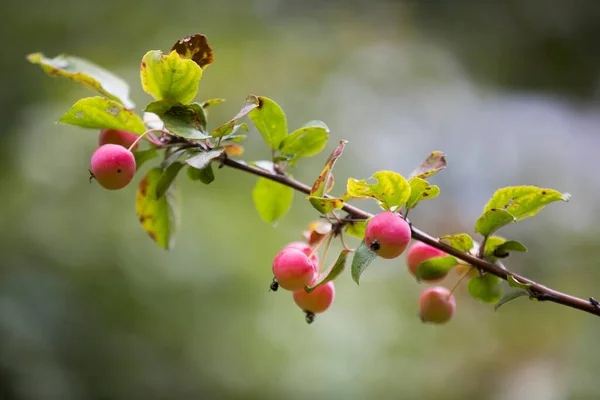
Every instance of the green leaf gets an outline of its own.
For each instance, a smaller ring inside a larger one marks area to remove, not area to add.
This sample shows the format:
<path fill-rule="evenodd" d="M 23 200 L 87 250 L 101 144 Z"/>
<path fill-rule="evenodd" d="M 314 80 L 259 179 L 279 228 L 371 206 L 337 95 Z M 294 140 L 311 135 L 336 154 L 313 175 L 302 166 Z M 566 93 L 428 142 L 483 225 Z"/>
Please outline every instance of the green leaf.
<path fill-rule="evenodd" d="M 527 296 L 529 296 L 529 293 L 525 291 L 519 290 L 518 291 L 514 291 L 507 293 L 496 303 L 494 307 L 495 311 L 496 311 L 503 305 L 507 303 L 520 297 Z"/>
<path fill-rule="evenodd" d="M 280 146 L 280 152 L 291 157 L 290 162 L 293 165 L 296 160 L 302 157 L 310 157 L 315 155 L 322 151 L 327 143 L 328 135 L 328 129 L 321 126 L 309 126 L 298 129 L 283 139 Z"/>
<path fill-rule="evenodd" d="M 496 248 L 502 244 L 506 242 L 506 239 L 502 237 L 498 236 L 489 236 L 486 241 L 485 245 L 484 256 L 486 258 L 494 258 L 493 253 Z"/>
<path fill-rule="evenodd" d="M 206 134 L 206 127 L 207 121 L 202 107 L 197 103 L 193 103 L 186 105 L 170 100 L 162 100 L 148 104 L 144 111 L 153 113 L 159 116 L 164 123 L 166 129 L 170 132 L 178 136 L 189 139 L 207 139 L 212 136 Z"/>
<path fill-rule="evenodd" d="M 287 135 L 287 122 L 285 114 L 279 105 L 272 100 L 268 98 L 260 96 L 255 96 L 258 100 L 258 107 L 254 108 L 248 115 L 262 136 L 265 142 L 271 149 L 276 150 L 278 149 L 282 141 Z"/>
<path fill-rule="evenodd" d="M 161 178 L 163 172 L 161 168 L 152 168 L 140 182 L 137 189 L 136 210 L 140 223 L 149 236 L 160 246 L 165 249 L 170 249 L 174 244 L 174 239 L 177 229 L 179 216 L 177 210 L 177 203 L 175 185 L 171 185 L 166 192 L 164 196 L 157 198 L 157 185 Z"/>
<path fill-rule="evenodd" d="M 488 211 L 494 209 L 501 209 L 507 211 L 516 218 L 516 222 L 524 219 L 535 215 L 547 204 L 558 201 L 569 201 L 571 195 L 568 193 L 561 193 L 555 190 L 540 188 L 532 186 L 518 186 L 514 187 L 507 187 L 496 191 L 491 199 L 485 207 L 483 211 Z"/>
<path fill-rule="evenodd" d="M 352 197 L 357 198 L 372 198 L 378 201 L 381 207 L 390 211 L 394 211 L 405 204 L 409 198 L 411 193 L 409 184 L 404 177 L 396 172 L 388 171 L 378 171 L 370 178 L 376 180 L 376 183 L 370 184 L 363 180 L 358 181 L 352 178 L 348 178 L 347 189 L 347 194 Z"/>
<path fill-rule="evenodd" d="M 375 258 L 377 258 L 377 254 L 370 249 L 363 240 L 358 247 L 355 252 L 352 263 L 351 270 L 352 279 L 358 284 L 359 284 L 360 277 L 362 274 Z"/>
<path fill-rule="evenodd" d="M 510 275 L 507 277 L 507 281 L 510 287 L 518 288 L 520 289 L 527 290 L 528 292 L 529 288 L 534 284 L 532 283 L 522 283 L 517 280 L 517 279 Z"/>
<path fill-rule="evenodd" d="M 238 120 L 244 117 L 259 106 L 259 100 L 256 96 L 250 95 L 246 100 L 244 107 L 228 122 L 216 128 L 212 132 L 212 137 L 216 138 L 221 137 L 228 135 L 232 133 L 235 127 Z"/>
<path fill-rule="evenodd" d="M 200 67 L 204 69 L 214 61 L 214 55 L 212 49 L 209 45 L 206 36 L 202 34 L 192 34 L 185 37 L 175 43 L 171 50 L 176 52 L 184 59 L 191 59 Z"/>
<path fill-rule="evenodd" d="M 118 129 L 140 134 L 146 131 L 143 121 L 137 115 L 123 106 L 123 105 L 112 100 L 101 97 L 90 97 L 81 99 L 75 103 L 67 113 L 62 116 L 58 122 L 77 126 L 85 128 L 98 129 Z"/>
<path fill-rule="evenodd" d="M 458 260 L 452 256 L 443 256 L 439 257 L 435 257 L 421 263 L 419 265 L 416 271 L 416 277 L 417 281 L 426 280 L 436 280 L 445 277 L 452 268 L 459 264 Z"/>
<path fill-rule="evenodd" d="M 311 189 L 310 196 L 323 197 L 329 188 L 330 189 L 333 185 L 333 175 L 332 171 L 336 161 L 343 153 L 344 148 L 347 141 L 341 140 L 339 144 L 332 152 L 327 160 L 324 168 L 314 183 Z"/>
<path fill-rule="evenodd" d="M 335 210 L 341 209 L 344 205 L 344 200 L 340 198 L 330 198 L 311 196 L 306 197 L 310 202 L 313 207 L 322 214 L 327 214 Z"/>
<path fill-rule="evenodd" d="M 469 282 L 468 289 L 470 295 L 477 300 L 487 303 L 496 303 L 501 299 L 503 291 L 500 278 L 497 277 L 488 273 L 482 276 L 473 277 Z"/>
<path fill-rule="evenodd" d="M 207 152 L 201 152 L 194 156 L 188 158 L 185 162 L 193 168 L 202 169 L 206 168 L 212 161 L 220 157 L 225 151 L 221 149 L 217 149 L 215 150 L 211 150 Z"/>
<path fill-rule="evenodd" d="M 157 184 L 156 190 L 156 194 L 157 200 L 164 196 L 167 191 L 171 186 L 175 180 L 179 172 L 184 166 L 184 164 L 180 162 L 172 162 L 167 168 L 163 170 L 162 174 Z"/>
<path fill-rule="evenodd" d="M 200 181 L 205 184 L 209 184 L 213 182 L 215 178 L 213 169 L 212 164 L 208 164 L 205 168 L 200 169 L 194 168 L 190 166 L 187 169 L 187 174 L 190 179 L 194 181 Z"/>
<path fill-rule="evenodd" d="M 83 59 L 74 56 L 64 55 L 60 55 L 52 59 L 47 58 L 41 53 L 34 53 L 27 56 L 28 61 L 34 64 L 39 64 L 45 72 L 52 76 L 62 76 L 93 89 L 112 100 L 123 104 L 125 108 L 132 109 L 135 105 L 129 97 L 129 87 L 126 82 L 109 71 L 95 64 Z"/>
<path fill-rule="evenodd" d="M 511 251 L 526 252 L 527 248 L 522 244 L 519 241 L 507 241 L 501 244 L 494 249 L 492 253 L 494 257 L 499 258 L 504 258 L 508 257 Z M 489 248 L 486 244 L 486 250 Z"/>
<path fill-rule="evenodd" d="M 237 124 L 235 125 L 230 133 L 222 137 L 222 141 L 230 141 L 238 143 L 245 139 L 246 139 L 247 135 L 245 134 L 239 134 L 238 132 L 241 130 L 248 132 L 248 127 L 246 123 L 240 123 L 242 124 Z"/>
<path fill-rule="evenodd" d="M 215 105 L 225 102 L 226 100 L 222 98 L 215 98 L 213 99 L 209 99 L 202 102 L 201 105 L 205 112 L 206 114 L 206 109 Z"/>
<path fill-rule="evenodd" d="M 502 209 L 494 208 L 493 209 L 487 210 L 482 214 L 476 222 L 475 227 L 475 232 L 479 233 L 484 236 L 488 236 L 492 234 L 502 227 L 516 221 L 516 218 L 507 211 Z"/>
<path fill-rule="evenodd" d="M 160 51 L 156 51 L 147 52 L 143 57 L 140 71 L 142 86 L 144 91 L 153 96 L 155 100 L 162 100 L 166 99 L 176 101 L 185 104 L 191 102 L 197 94 L 199 82 L 202 76 L 202 70 L 198 64 L 190 59 L 182 59 L 180 55 L 174 50 L 167 57 Z"/>
<path fill-rule="evenodd" d="M 416 177 L 421 178 L 425 178 L 430 176 L 446 168 L 446 162 L 444 153 L 439 151 L 433 151 L 423 162 L 423 163 L 410 174 L 410 178 Z"/>
<path fill-rule="evenodd" d="M 254 188 L 252 193 L 255 206 L 261 218 L 268 223 L 274 223 L 281 219 L 288 211 L 292 203 L 294 191 L 293 189 L 277 182 L 261 177 Z"/>
<path fill-rule="evenodd" d="M 367 221 L 352 221 L 354 222 L 350 222 L 346 225 L 345 232 L 348 234 L 357 238 L 362 239 L 365 237 L 366 227 Z"/>
<path fill-rule="evenodd" d="M 148 161 L 156 157 L 158 154 L 155 147 L 153 147 L 146 150 L 134 151 L 133 153 L 136 163 L 136 171 L 138 171 L 143 164 Z"/>
<path fill-rule="evenodd" d="M 462 233 L 461 234 L 451 235 L 441 237 L 439 240 L 462 252 L 468 253 L 474 247 L 474 241 L 468 234 Z"/>
<path fill-rule="evenodd" d="M 435 185 L 429 185 L 429 183 L 423 179 L 418 177 L 414 177 L 409 180 L 410 192 L 410 196 L 406 204 L 407 211 L 409 209 L 415 208 L 417 204 L 421 201 L 429 199 L 433 199 L 439 195 L 440 191 L 439 187 Z"/>
<path fill-rule="evenodd" d="M 313 285 L 309 287 L 305 287 L 305 291 L 309 293 L 318 287 L 323 285 L 330 281 L 334 280 L 338 276 L 342 273 L 345 267 L 347 261 L 348 253 L 350 253 L 350 250 L 343 249 L 334 263 L 329 266 L 329 268 L 321 273 Z"/>
<path fill-rule="evenodd" d="M 162 161 L 160 165 L 161 168 L 165 169 L 175 162 L 176 161 L 184 154 L 190 151 L 189 149 L 185 148 L 168 148 L 165 152 L 165 156 L 167 156 L 167 158 Z"/>

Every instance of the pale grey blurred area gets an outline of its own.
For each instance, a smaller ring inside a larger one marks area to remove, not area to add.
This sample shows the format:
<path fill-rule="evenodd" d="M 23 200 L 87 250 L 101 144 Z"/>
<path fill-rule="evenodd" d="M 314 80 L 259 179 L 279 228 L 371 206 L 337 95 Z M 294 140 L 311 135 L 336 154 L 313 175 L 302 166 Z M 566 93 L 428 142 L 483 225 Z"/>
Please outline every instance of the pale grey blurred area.
<path fill-rule="evenodd" d="M 287 291 L 269 292 L 272 259 L 283 245 L 297 239 L 316 214 L 301 194 L 296 194 L 292 211 L 274 228 L 262 222 L 253 208 L 251 193 L 256 178 L 230 169 L 216 169 L 216 181 L 209 186 L 179 179 L 182 223 L 175 248 L 167 253 L 155 246 L 139 225 L 135 213 L 135 186 L 111 193 L 88 181 L 89 159 L 97 143 L 97 133 L 54 123 L 77 99 L 95 94 L 66 80 L 48 77 L 24 59 L 27 53 L 41 51 L 51 57 L 63 52 L 89 58 L 128 79 L 139 112 L 151 98 L 141 90 L 138 73 L 141 56 L 150 49 L 168 50 L 183 35 L 205 32 L 215 52 L 216 62 L 205 70 L 197 100 L 222 97 L 228 101 L 210 110 L 210 126 L 215 127 L 235 115 L 249 93 L 271 97 L 285 109 L 291 130 L 317 118 L 326 122 L 332 131 L 325 153 L 300 163 L 293 175 L 311 184 L 339 139 L 350 141 L 336 167 L 336 194 L 342 194 L 347 177 L 365 179 L 378 170 L 394 170 L 407 175 L 434 149 L 447 153 L 448 168 L 430 180 L 442 189 L 439 198 L 423 203 L 410 214 L 414 224 L 435 236 L 473 231 L 474 222 L 497 187 L 531 184 L 573 194 L 570 203 L 552 204 L 534 218 L 503 229 L 502 235 L 526 244 L 530 252 L 510 256 L 505 265 L 538 282 L 581 297 L 600 296 L 600 180 L 597 169 L 600 146 L 600 3 L 594 0 L 460 1 L 292 1 L 284 0 L 145 2 L 52 1 L 1 3 L 0 12 L 4 17 L 0 107 L 0 335 L 0 399 L 427 399 L 554 400 L 599 398 L 600 323 L 595 317 L 563 307 L 520 299 L 496 311 L 469 298 L 464 284 L 457 291 L 457 314 L 447 326 L 424 326 L 417 317 L 420 285 L 408 274 L 404 259 L 374 262 L 357 287 L 347 272 L 336 281 L 336 302 L 309 327 Z M 244 157 L 249 160 L 266 159 L 270 153 L 251 129 Z M 373 203 L 356 203 L 374 212 Z M 443 285 L 454 285 L 454 273 Z"/>

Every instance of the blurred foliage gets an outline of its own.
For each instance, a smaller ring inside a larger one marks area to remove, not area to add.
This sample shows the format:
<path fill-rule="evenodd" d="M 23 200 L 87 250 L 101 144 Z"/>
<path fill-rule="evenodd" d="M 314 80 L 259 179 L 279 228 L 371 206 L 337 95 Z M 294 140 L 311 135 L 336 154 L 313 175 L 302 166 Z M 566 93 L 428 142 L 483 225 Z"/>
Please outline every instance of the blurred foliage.
<path fill-rule="evenodd" d="M 457 297 L 457 315 L 447 327 L 423 326 L 416 316 L 419 285 L 409 276 L 403 261 L 375 261 L 357 287 L 346 274 L 336 281 L 336 303 L 309 327 L 287 292 L 268 293 L 271 259 L 285 243 L 298 239 L 315 212 L 302 196 L 295 197 L 292 211 L 275 228 L 262 222 L 253 208 L 251 191 L 257 179 L 228 169 L 215 170 L 216 180 L 209 186 L 181 179 L 183 223 L 176 247 L 169 253 L 156 248 L 135 219 L 135 188 L 109 193 L 87 182 L 87 169 L 98 133 L 53 123 L 78 99 L 91 93 L 64 80 L 50 79 L 25 61 L 25 55 L 39 50 L 51 57 L 63 52 L 87 58 L 127 78 L 138 107 L 151 100 L 140 89 L 139 62 L 148 49 L 167 50 L 181 36 L 200 31 L 209 37 L 216 61 L 205 70 L 197 100 L 222 97 L 228 102 L 210 108 L 211 129 L 231 119 L 249 93 L 273 97 L 288 114 L 288 125 L 296 127 L 313 118 L 325 121 L 331 130 L 328 152 L 340 138 L 350 140 L 336 167 L 336 178 L 363 177 L 387 168 L 407 175 L 432 149 L 446 152 L 449 167 L 433 179 L 441 195 L 411 211 L 411 220 L 434 236 L 468 231 L 497 187 L 524 184 L 554 188 L 574 194 L 571 203 L 546 209 L 534 220 L 508 227 L 503 236 L 523 242 L 530 252 L 512 255 L 505 264 L 534 280 L 581 297 L 597 294 L 600 179 L 593 166 L 599 144 L 598 92 L 600 5 L 594 0 L 560 1 L 447 2 L 234 0 L 130 3 L 57 0 L 51 3 L 2 2 L 3 72 L 0 76 L 0 118 L 4 126 L 0 141 L 0 227 L 0 396 L 4 399 L 73 399 L 304 398 L 587 399 L 600 397 L 595 371 L 600 367 L 597 321 L 592 317 L 563 307 L 520 299 L 497 310 L 471 300 L 462 286 Z M 300 161 L 294 176 L 311 183 L 320 172 L 324 158 Z M 245 155 L 258 161 L 270 153 L 257 140 L 249 140 Z"/>

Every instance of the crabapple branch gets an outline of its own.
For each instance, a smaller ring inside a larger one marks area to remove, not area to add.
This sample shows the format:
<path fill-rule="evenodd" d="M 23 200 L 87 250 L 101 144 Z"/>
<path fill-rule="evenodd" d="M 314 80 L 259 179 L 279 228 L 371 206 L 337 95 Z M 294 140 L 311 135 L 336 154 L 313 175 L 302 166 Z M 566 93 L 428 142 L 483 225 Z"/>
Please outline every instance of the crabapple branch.
<path fill-rule="evenodd" d="M 520 283 L 527 285 L 530 297 L 539 301 L 547 301 L 559 304 L 595 315 L 600 316 L 600 304 L 591 297 L 589 301 L 563 293 L 537 283 L 525 277 L 507 270 L 495 264 L 456 249 L 440 241 L 415 227 L 411 223 L 411 235 L 414 240 L 420 241 L 445 252 L 481 270 L 505 280 L 511 277 Z M 280 183 L 304 194 L 310 194 L 311 188 L 305 184 L 283 174 L 274 173 L 225 156 L 221 160 L 221 165 L 240 170 Z M 374 215 L 349 204 L 344 204 L 343 209 L 352 219 L 365 220 Z"/>

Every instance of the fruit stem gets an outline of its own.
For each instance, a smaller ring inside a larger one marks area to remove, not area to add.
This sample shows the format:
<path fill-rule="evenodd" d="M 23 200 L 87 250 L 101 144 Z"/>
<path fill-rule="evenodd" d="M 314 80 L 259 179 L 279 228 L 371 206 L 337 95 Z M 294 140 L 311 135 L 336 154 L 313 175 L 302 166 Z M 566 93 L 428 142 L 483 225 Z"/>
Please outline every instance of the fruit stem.
<path fill-rule="evenodd" d="M 324 249 L 322 256 L 319 263 L 318 270 L 320 274 L 323 269 L 324 264 L 325 266 L 325 261 L 327 254 L 328 251 L 330 247 L 332 239 L 333 239 L 334 235 L 330 233 L 327 238 L 327 242 Z"/>
<path fill-rule="evenodd" d="M 131 152 L 134 147 L 147 135 L 151 133 L 157 132 L 161 132 L 162 133 L 166 131 L 163 129 L 150 129 L 139 135 L 136 139 L 128 149 Z"/>
<path fill-rule="evenodd" d="M 458 287 L 464 279 L 471 271 L 471 270 L 475 267 L 471 266 L 470 267 L 460 278 L 456 283 L 451 290 L 449 295 L 448 296 L 448 300 L 450 297 Z"/>
<path fill-rule="evenodd" d="M 331 230 L 325 235 L 314 245 L 312 250 L 308 257 L 311 258 L 316 254 L 321 246 L 326 240 L 330 241 L 333 236 L 332 232 L 334 231 L 332 230 Z M 320 273 L 320 266 L 321 265 L 317 266 Z"/>

